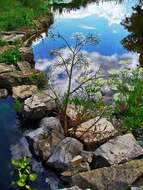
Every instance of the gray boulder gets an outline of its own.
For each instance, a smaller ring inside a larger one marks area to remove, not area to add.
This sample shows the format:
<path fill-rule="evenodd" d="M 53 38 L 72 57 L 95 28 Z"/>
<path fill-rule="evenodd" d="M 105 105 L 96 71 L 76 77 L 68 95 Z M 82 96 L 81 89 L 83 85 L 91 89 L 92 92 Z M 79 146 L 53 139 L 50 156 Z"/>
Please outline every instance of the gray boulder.
<path fill-rule="evenodd" d="M 41 120 L 39 128 L 27 134 L 26 133 L 26 137 L 28 141 L 31 148 L 35 154 L 36 155 L 44 160 L 44 161 L 47 160 L 51 153 L 55 147 L 64 137 L 64 133 L 61 125 L 58 119 L 53 117 L 48 117 L 50 118 L 44 118 Z"/>
<path fill-rule="evenodd" d="M 79 186 L 81 189 L 85 189 L 89 188 L 92 190 L 123 190 L 127 189 L 139 178 L 143 175 L 143 160 L 134 160 L 127 163 L 122 164 L 118 165 L 119 164 L 110 167 L 106 167 L 98 169 L 80 173 L 72 177 L 72 184 L 75 185 Z"/>
<path fill-rule="evenodd" d="M 83 149 L 83 145 L 77 140 L 73 138 L 69 137 L 67 137 L 59 143 L 53 151 L 51 156 L 49 158 L 47 162 L 47 166 L 48 165 L 54 168 L 60 172 L 66 171 L 72 167 L 71 164 L 72 159 L 76 156 L 80 154 Z"/>
<path fill-rule="evenodd" d="M 95 162 L 98 162 L 99 159 L 101 163 L 101 161 L 102 159 L 108 163 L 110 165 L 122 163 L 133 159 L 138 157 L 142 155 L 143 155 L 143 149 L 138 143 L 132 134 L 126 134 L 122 136 L 119 136 L 111 140 L 110 140 L 106 143 L 102 145 L 94 152 L 95 158 Z"/>

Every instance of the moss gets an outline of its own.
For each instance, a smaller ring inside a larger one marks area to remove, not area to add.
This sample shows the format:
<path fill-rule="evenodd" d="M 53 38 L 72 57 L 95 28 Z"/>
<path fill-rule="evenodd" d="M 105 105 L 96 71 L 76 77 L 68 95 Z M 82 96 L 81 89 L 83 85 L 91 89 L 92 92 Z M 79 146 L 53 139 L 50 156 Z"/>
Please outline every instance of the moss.
<path fill-rule="evenodd" d="M 16 112 L 21 113 L 23 111 L 24 103 L 18 99 L 15 99 L 14 102 L 13 107 Z"/>

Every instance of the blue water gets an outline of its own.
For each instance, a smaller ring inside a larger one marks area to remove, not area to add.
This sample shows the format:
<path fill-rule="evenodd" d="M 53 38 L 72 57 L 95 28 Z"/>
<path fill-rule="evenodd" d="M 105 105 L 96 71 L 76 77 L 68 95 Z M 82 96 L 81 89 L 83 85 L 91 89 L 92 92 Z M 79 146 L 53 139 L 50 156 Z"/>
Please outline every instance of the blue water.
<path fill-rule="evenodd" d="M 0 189 L 3 190 L 8 190 L 11 183 L 11 178 L 10 174 L 11 170 L 11 158 L 10 145 L 12 144 L 16 144 L 21 136 L 21 132 L 18 128 L 18 122 L 17 115 L 13 108 L 13 101 L 11 97 L 7 97 L 6 99 L 0 99 Z"/>
<path fill-rule="evenodd" d="M 88 4 L 85 8 L 81 7 L 80 9 L 76 10 L 70 10 L 72 11 L 65 10 L 60 14 L 55 12 L 55 21 L 51 28 L 51 32 L 58 32 L 62 35 L 72 44 L 72 42 L 69 37 L 74 33 L 78 32 L 82 33 L 86 35 L 90 33 L 97 36 L 101 42 L 95 46 L 91 45 L 84 49 L 89 52 L 98 52 L 102 56 L 111 56 L 115 54 L 122 55 L 129 52 L 121 45 L 121 40 L 128 35 L 128 33 L 121 24 L 121 22 L 126 16 L 130 16 L 133 11 L 131 7 L 136 6 L 137 0 L 128 1 L 126 0 L 122 3 L 117 3 L 114 1 L 103 2 L 98 4 L 96 3 L 92 3 Z M 33 49 L 36 61 L 41 60 L 50 59 L 49 52 L 53 49 L 57 48 L 62 45 L 62 40 L 54 41 L 48 37 L 46 37 L 40 40 L 33 44 Z"/>

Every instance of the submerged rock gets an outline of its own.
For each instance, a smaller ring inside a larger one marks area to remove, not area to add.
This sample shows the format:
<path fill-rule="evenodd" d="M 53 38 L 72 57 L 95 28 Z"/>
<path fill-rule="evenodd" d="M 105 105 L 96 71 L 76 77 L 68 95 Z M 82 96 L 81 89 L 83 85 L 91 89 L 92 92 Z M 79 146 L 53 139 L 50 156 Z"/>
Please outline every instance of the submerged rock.
<path fill-rule="evenodd" d="M 81 189 L 77 186 L 74 186 L 69 188 L 59 189 L 60 190 L 83 190 Z"/>
<path fill-rule="evenodd" d="M 124 190 L 131 186 L 132 182 L 133 183 L 140 177 L 143 175 L 143 160 L 135 160 L 119 165 L 115 165 L 110 167 L 106 167 L 90 171 L 80 173 L 72 177 L 72 184 L 75 185 L 79 186 L 80 188 L 85 189 L 90 188 L 94 190 Z"/>
<path fill-rule="evenodd" d="M 98 160 L 99 160 L 101 164 L 102 161 L 100 160 L 102 160 L 106 161 L 109 165 L 118 164 L 122 162 L 125 162 L 131 160 L 140 156 L 143 155 L 143 149 L 138 143 L 132 134 L 126 134 L 122 136 L 119 136 L 111 140 L 110 140 L 106 143 L 102 145 L 94 152 L 95 156 L 95 162 L 98 163 Z M 96 158 L 100 158 L 98 159 Z"/>
<path fill-rule="evenodd" d="M 64 137 L 64 133 L 61 125 L 59 120 L 56 118 L 52 117 L 43 118 L 42 120 L 41 120 L 39 128 L 27 134 L 26 133 L 26 137 L 29 143 L 31 148 L 35 154 L 39 157 L 41 157 L 44 161 L 48 159 L 48 158 L 51 154 L 51 153 L 55 147 Z"/>
<path fill-rule="evenodd" d="M 105 118 L 100 118 L 102 119 L 97 118 L 95 118 L 83 123 L 76 128 L 75 133 L 76 138 L 77 138 L 83 142 L 86 147 L 86 149 L 91 150 L 95 150 L 96 147 L 105 142 L 109 139 L 114 137 L 118 133 L 116 129 L 114 127 L 111 122 L 110 122 Z M 71 129 L 70 132 L 74 132 L 74 127 L 72 131 Z M 97 120 L 99 119 L 99 121 Z"/>
<path fill-rule="evenodd" d="M 66 171 L 72 167 L 71 164 L 72 159 L 76 156 L 80 154 L 83 149 L 83 145 L 77 140 L 73 138 L 69 137 L 67 137 L 59 143 L 53 151 L 51 156 L 49 158 L 47 162 L 47 165 L 54 168 L 60 172 Z"/>
<path fill-rule="evenodd" d="M 56 101 L 56 97 L 52 91 L 48 90 L 43 90 L 45 91 L 40 91 L 40 92 L 25 100 L 24 105 L 24 110 L 23 115 L 24 113 L 24 118 L 25 120 L 32 119 L 40 119 L 45 116 L 46 116 L 46 114 L 56 109 L 57 107 Z"/>
<path fill-rule="evenodd" d="M 17 86 L 12 88 L 12 94 L 13 98 L 18 99 L 22 99 L 23 100 L 27 98 L 28 98 L 34 94 L 38 92 L 38 90 L 37 86 L 33 85 L 20 85 L 22 86 Z"/>
<path fill-rule="evenodd" d="M 8 96 L 8 91 L 5 89 L 0 89 L 0 98 L 4 98 Z"/>

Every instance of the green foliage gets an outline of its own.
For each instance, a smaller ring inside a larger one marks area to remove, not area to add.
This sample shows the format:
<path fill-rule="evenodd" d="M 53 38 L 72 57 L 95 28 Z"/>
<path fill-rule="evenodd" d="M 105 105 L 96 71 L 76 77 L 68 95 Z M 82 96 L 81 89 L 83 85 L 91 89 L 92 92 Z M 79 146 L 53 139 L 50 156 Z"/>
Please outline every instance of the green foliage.
<path fill-rule="evenodd" d="M 43 14 L 48 11 L 48 4 L 43 0 L 21 0 L 12 0 L 14 1 L 8 0 L 1 0 L 1 5 L 0 12 L 1 10 L 0 21 L 0 31 L 5 30 L 12 30 L 23 27 L 32 26 L 33 22 L 34 19 L 42 14 Z"/>
<path fill-rule="evenodd" d="M 16 112 L 20 113 L 21 112 L 22 112 L 24 104 L 23 106 L 23 102 L 18 99 L 15 99 L 14 101 L 14 105 L 13 106 Z"/>
<path fill-rule="evenodd" d="M 8 43 L 4 40 L 0 38 L 0 47 L 2 47 L 6 45 L 8 45 Z"/>
<path fill-rule="evenodd" d="M 16 189 L 19 188 L 17 189 L 33 190 L 33 188 L 31 186 L 31 182 L 32 182 L 36 181 L 37 177 L 37 174 L 32 171 L 30 164 L 30 158 L 29 158 L 26 156 L 24 156 L 24 158 L 20 160 L 12 160 L 12 164 L 14 168 L 15 172 L 17 176 L 17 180 L 13 182 L 12 181 L 12 185 L 14 185 Z"/>
<path fill-rule="evenodd" d="M 18 46 L 16 46 L 16 47 L 12 49 L 13 48 L 9 48 L 5 50 L 1 55 L 0 53 L 0 62 L 2 62 L 8 64 L 12 64 L 16 65 L 17 61 L 20 61 L 21 59 L 21 53 Z"/>
<path fill-rule="evenodd" d="M 114 113 L 120 118 L 122 122 L 124 127 L 123 129 L 126 133 L 126 131 L 133 132 L 134 134 L 138 134 L 142 132 L 143 132 L 143 69 L 141 68 L 137 68 L 130 72 L 128 70 L 124 70 L 124 71 L 119 73 L 116 75 L 114 75 L 114 80 L 111 81 L 114 83 L 114 90 L 116 87 L 116 92 L 117 92 L 114 97 L 115 97 L 115 111 Z"/>

